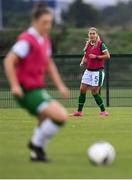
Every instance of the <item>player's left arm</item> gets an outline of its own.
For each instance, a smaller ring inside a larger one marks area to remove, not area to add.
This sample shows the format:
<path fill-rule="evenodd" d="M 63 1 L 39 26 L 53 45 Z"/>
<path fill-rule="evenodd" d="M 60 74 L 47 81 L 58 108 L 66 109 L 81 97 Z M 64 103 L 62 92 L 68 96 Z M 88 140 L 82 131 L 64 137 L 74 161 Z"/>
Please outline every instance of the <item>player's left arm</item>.
<path fill-rule="evenodd" d="M 56 66 L 52 58 L 50 58 L 49 61 L 47 71 L 50 77 L 60 92 L 64 97 L 68 97 L 69 95 L 69 90 L 68 89 L 63 82 Z"/>
<path fill-rule="evenodd" d="M 102 55 L 97 55 L 96 58 L 99 59 L 110 59 L 110 54 L 108 50 L 107 50 L 103 52 L 102 51 Z"/>
<path fill-rule="evenodd" d="M 101 49 L 101 55 L 90 54 L 89 57 L 92 59 L 110 59 L 110 54 L 105 44 L 103 43 L 102 42 Z"/>
<path fill-rule="evenodd" d="M 108 50 L 108 49 L 104 43 L 102 43 L 101 48 L 102 54 L 95 57 L 98 59 L 110 59 L 110 54 Z"/>

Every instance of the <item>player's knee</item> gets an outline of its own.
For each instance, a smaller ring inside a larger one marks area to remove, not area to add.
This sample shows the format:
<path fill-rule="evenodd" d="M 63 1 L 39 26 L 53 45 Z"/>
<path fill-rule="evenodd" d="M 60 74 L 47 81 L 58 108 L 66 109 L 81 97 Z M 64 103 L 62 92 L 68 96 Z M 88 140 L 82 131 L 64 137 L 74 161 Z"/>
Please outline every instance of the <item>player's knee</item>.
<path fill-rule="evenodd" d="M 67 113 L 66 109 L 64 109 L 60 111 L 59 115 L 58 120 L 64 122 L 66 121 L 68 117 L 68 113 Z"/>
<path fill-rule="evenodd" d="M 91 92 L 94 97 L 98 92 L 96 91 L 98 90 L 92 90 Z"/>
<path fill-rule="evenodd" d="M 82 93 L 86 93 L 86 89 L 82 87 L 80 87 L 80 92 Z"/>

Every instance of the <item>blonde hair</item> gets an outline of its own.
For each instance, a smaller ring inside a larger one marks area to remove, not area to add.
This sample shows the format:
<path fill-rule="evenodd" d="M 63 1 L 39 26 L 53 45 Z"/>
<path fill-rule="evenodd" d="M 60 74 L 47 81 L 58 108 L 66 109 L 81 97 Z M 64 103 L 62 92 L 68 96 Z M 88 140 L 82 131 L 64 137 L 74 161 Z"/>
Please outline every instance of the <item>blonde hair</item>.
<path fill-rule="evenodd" d="M 96 41 L 95 44 L 96 46 L 99 40 L 100 42 L 100 37 L 98 31 L 98 29 L 94 27 L 92 27 L 88 29 L 88 33 L 91 31 L 95 31 L 97 35 Z M 87 37 L 86 43 L 90 43 L 92 41 L 88 38 Z"/>

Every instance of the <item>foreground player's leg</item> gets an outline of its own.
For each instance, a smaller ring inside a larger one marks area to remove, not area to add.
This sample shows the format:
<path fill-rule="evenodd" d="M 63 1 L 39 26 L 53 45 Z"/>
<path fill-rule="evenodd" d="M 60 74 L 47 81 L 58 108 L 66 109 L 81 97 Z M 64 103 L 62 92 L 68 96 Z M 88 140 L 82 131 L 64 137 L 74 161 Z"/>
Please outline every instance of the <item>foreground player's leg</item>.
<path fill-rule="evenodd" d="M 46 109 L 43 110 L 40 115 L 41 122 L 40 124 L 35 130 L 30 143 L 29 142 L 29 147 L 31 150 L 31 157 L 30 155 L 31 160 L 36 161 L 42 161 L 47 162 L 48 160 L 46 156 L 45 151 L 48 141 L 51 139 L 54 134 L 56 134 L 60 127 L 64 125 L 65 119 L 66 121 L 67 115 L 65 109 L 57 102 L 51 102 Z M 44 120 L 42 120 L 42 117 L 46 115 L 47 116 L 55 117 L 54 118 L 54 120 L 49 119 L 51 118 L 47 118 Z M 54 109 L 53 110 L 53 111 L 50 110 Z M 43 149 L 44 147 L 44 151 Z M 57 118 L 59 119 L 56 119 Z"/>
<path fill-rule="evenodd" d="M 29 147 L 31 150 L 31 160 L 38 161 L 36 160 L 41 161 L 48 161 L 47 157 L 44 151 L 46 148 L 49 140 L 53 137 L 52 136 L 56 134 L 59 129 L 59 127 L 63 125 L 64 123 L 65 122 L 60 122 L 58 123 L 54 121 L 50 120 L 52 119 L 47 118 L 46 120 L 42 121 L 42 122 L 35 130 L 30 143 L 29 142 Z M 43 149 L 44 147 L 44 150 Z"/>

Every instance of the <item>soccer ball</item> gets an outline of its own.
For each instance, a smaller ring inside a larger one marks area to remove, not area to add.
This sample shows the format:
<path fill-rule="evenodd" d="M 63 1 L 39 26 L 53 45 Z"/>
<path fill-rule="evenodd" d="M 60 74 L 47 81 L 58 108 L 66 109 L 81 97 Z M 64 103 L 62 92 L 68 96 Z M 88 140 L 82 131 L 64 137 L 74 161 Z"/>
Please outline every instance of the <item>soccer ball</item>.
<path fill-rule="evenodd" d="M 93 144 L 88 148 L 87 153 L 89 159 L 91 163 L 95 164 L 93 165 L 99 165 L 97 166 L 103 165 L 107 165 L 112 163 L 115 158 L 116 153 L 114 147 L 109 143 L 104 141 L 100 141 L 98 142 L 97 142 Z"/>

